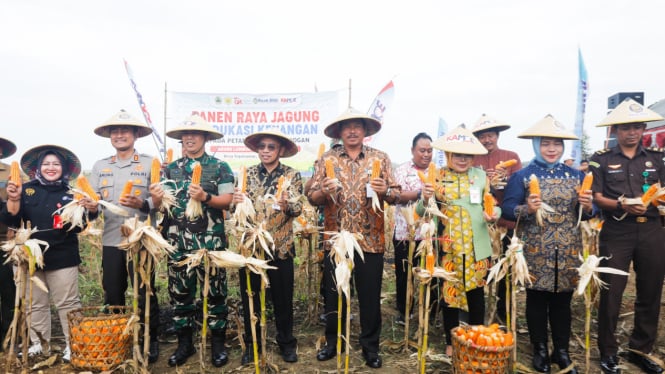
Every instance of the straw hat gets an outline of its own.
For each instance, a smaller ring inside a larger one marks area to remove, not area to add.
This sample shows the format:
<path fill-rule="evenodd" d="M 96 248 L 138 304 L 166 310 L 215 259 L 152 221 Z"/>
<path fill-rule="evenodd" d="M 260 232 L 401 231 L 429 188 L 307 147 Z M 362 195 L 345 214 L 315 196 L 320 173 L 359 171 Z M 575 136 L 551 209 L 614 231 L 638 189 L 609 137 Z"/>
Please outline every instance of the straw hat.
<path fill-rule="evenodd" d="M 365 125 L 366 132 L 365 136 L 370 136 L 377 133 L 381 128 L 381 123 L 376 119 L 353 108 L 349 108 L 324 129 L 324 134 L 329 137 L 335 139 L 340 139 L 341 123 L 347 120 L 354 119 L 361 119 Z"/>
<path fill-rule="evenodd" d="M 15 144 L 9 140 L 4 138 L 0 138 L 0 151 L 1 149 L 0 159 L 3 159 L 8 157 L 14 154 L 15 153 L 17 148 Z"/>
<path fill-rule="evenodd" d="M 531 139 L 537 137 L 541 137 L 576 140 L 579 139 L 574 133 L 568 131 L 562 123 L 555 119 L 552 115 L 549 114 L 517 136 L 518 138 L 527 139 Z"/>
<path fill-rule="evenodd" d="M 604 127 L 621 124 L 634 123 L 643 123 L 664 120 L 664 118 L 659 114 L 649 109 L 644 107 L 631 98 L 627 98 L 608 114 L 601 122 L 596 125 L 596 127 Z"/>
<path fill-rule="evenodd" d="M 495 119 L 490 117 L 483 113 L 482 115 L 477 121 L 473 128 L 470 130 L 473 132 L 474 136 L 478 136 L 479 133 L 489 130 L 499 132 L 504 131 L 510 128 L 512 126 L 500 122 Z"/>
<path fill-rule="evenodd" d="M 46 151 L 54 151 L 58 153 L 66 160 L 67 166 L 66 172 L 63 164 L 63 175 L 69 174 L 69 179 L 74 179 L 81 173 L 81 164 L 79 159 L 72 151 L 60 146 L 47 144 L 34 147 L 25 152 L 21 158 L 20 163 L 23 172 L 31 177 L 35 175 L 36 171 L 39 166 L 40 156 Z"/>
<path fill-rule="evenodd" d="M 284 149 L 284 154 L 280 156 L 285 158 L 290 157 L 298 153 L 299 150 L 297 144 L 287 137 L 280 132 L 275 130 L 266 130 L 268 131 L 257 132 L 252 134 L 248 136 L 244 139 L 244 144 L 250 149 L 255 152 L 258 152 L 259 143 L 261 139 L 267 136 L 277 138 L 282 145 Z"/>
<path fill-rule="evenodd" d="M 110 137 L 110 132 L 113 127 L 128 126 L 133 127 L 137 129 L 139 138 L 152 134 L 152 129 L 130 114 L 123 109 L 122 109 L 107 120 L 101 125 L 97 127 L 94 131 L 97 135 L 108 138 Z"/>
<path fill-rule="evenodd" d="M 167 136 L 174 139 L 181 140 L 184 132 L 197 131 L 206 133 L 207 140 L 213 140 L 222 138 L 223 134 L 218 131 L 204 119 L 198 115 L 193 115 L 188 117 L 177 125 L 172 129 L 166 132 Z"/>
<path fill-rule="evenodd" d="M 466 129 L 465 125 L 461 124 L 450 132 L 437 139 L 432 143 L 432 147 L 446 152 L 473 155 L 479 155 L 488 154 L 487 150 L 473 134 L 470 130 Z"/>

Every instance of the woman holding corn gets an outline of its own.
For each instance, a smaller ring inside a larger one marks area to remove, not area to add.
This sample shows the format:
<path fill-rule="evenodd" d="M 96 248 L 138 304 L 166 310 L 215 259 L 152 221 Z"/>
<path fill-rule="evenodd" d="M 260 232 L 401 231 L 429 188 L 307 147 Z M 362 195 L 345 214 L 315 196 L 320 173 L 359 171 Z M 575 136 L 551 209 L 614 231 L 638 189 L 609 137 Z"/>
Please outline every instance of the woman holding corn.
<path fill-rule="evenodd" d="M 457 282 L 444 281 L 442 289 L 444 325 L 446 333 L 446 354 L 452 354 L 452 341 L 451 330 L 459 325 L 459 311 L 463 310 L 469 313 L 469 323 L 473 325 L 484 325 L 485 309 L 484 290 L 486 276 L 490 266 L 491 247 L 487 223 L 496 221 L 500 215 L 500 210 L 494 207 L 494 199 L 484 200 L 484 194 L 489 195 L 489 183 L 485 172 L 481 168 L 472 167 L 474 155 L 486 155 L 487 151 L 470 130 L 461 125 L 432 143 L 433 148 L 445 151 L 447 166 L 439 171 L 435 186 L 426 183 L 422 193 L 423 200 L 418 203 L 417 213 L 422 216 L 429 199 L 434 195 L 439 209 L 445 218 L 440 221 L 439 234 L 442 252 L 441 267 L 456 274 Z"/>
<path fill-rule="evenodd" d="M 30 221 L 32 228 L 39 229 L 30 237 L 48 242 L 48 249 L 42 248 L 43 254 L 44 266 L 35 272 L 34 277 L 39 278 L 46 288 L 33 287 L 33 296 L 30 310 L 32 321 L 30 336 L 31 345 L 27 352 L 31 356 L 43 354 L 48 355 L 50 347 L 42 347 L 38 332 L 47 343 L 51 337 L 50 297 L 55 304 L 67 345 L 63 352 L 63 360 L 70 361 L 69 334 L 67 312 L 81 307 L 78 286 L 78 267 L 81 262 L 78 237 L 81 228 L 65 224 L 58 213 L 59 209 L 74 199 L 69 190 L 69 180 L 77 176 L 82 168 L 78 157 L 66 148 L 54 145 L 41 145 L 28 150 L 22 157 L 20 163 L 23 171 L 33 179 L 23 185 L 20 181 L 18 164 L 14 169 L 7 186 L 7 203 L 0 213 L 0 220 L 10 227 L 19 227 L 22 222 Z M 97 215 L 97 203 L 85 196 L 79 203 L 89 212 L 84 216 L 94 219 Z"/>
<path fill-rule="evenodd" d="M 567 131 L 561 123 L 548 115 L 518 136 L 524 139 L 531 139 L 535 157 L 528 166 L 512 175 L 506 188 L 502 208 L 505 219 L 517 221 L 516 235 L 525 243 L 524 253 L 532 282 L 527 288 L 526 309 L 527 324 L 533 349 L 532 365 L 537 372 L 550 372 L 550 363 L 556 363 L 562 370 L 572 364 L 568 351 L 571 327 L 571 299 L 578 281 L 577 269 L 581 263 L 579 258 L 582 248 L 582 238 L 580 230 L 576 228 L 579 210 L 583 211 L 583 218 L 590 218 L 593 213 L 591 190 L 579 191 L 585 174 L 560 162 L 564 151 L 564 139 L 579 139 L 575 135 Z M 548 353 L 548 319 L 554 348 L 551 358 Z M 578 372 L 573 368 L 572 373 Z"/>

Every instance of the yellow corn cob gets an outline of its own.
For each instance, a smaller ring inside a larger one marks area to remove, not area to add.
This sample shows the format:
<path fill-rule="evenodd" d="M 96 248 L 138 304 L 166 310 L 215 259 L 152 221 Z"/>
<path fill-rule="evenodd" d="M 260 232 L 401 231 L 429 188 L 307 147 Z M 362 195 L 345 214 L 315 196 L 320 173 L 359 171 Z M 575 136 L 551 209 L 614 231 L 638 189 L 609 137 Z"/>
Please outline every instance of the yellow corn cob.
<path fill-rule="evenodd" d="M 92 200 L 97 201 L 99 200 L 99 198 L 95 191 L 90 184 L 86 177 L 82 174 L 80 175 L 79 175 L 76 181 L 76 185 L 78 189 L 86 193 Z"/>
<path fill-rule="evenodd" d="M 307 220 L 301 215 L 297 217 L 297 221 L 301 224 L 299 225 L 306 226 L 307 224 Z"/>
<path fill-rule="evenodd" d="M 172 162 L 173 160 L 173 149 L 171 148 L 170 147 L 167 151 L 165 163 L 166 162 L 167 164 Z"/>
<path fill-rule="evenodd" d="M 593 176 L 591 172 L 588 172 L 585 176 L 581 185 L 579 193 L 581 194 L 585 191 L 590 190 L 593 182 Z"/>
<path fill-rule="evenodd" d="M 429 274 L 433 273 L 434 269 L 434 263 L 435 261 L 433 251 L 430 249 L 429 249 L 426 256 L 426 270 L 427 270 L 431 273 Z"/>
<path fill-rule="evenodd" d="M 9 180 L 13 182 L 18 186 L 21 186 L 22 182 L 19 169 L 19 165 L 17 161 L 12 161 L 10 169 L 10 175 Z"/>
<path fill-rule="evenodd" d="M 279 200 L 281 198 L 283 187 L 284 181 L 284 177 L 283 175 L 279 177 L 276 192 L 276 196 Z"/>
<path fill-rule="evenodd" d="M 246 177 L 247 179 L 246 171 L 246 167 L 242 165 L 238 174 L 239 178 L 238 185 L 239 188 L 241 193 L 245 193 L 246 191 Z"/>
<path fill-rule="evenodd" d="M 541 193 L 538 179 L 533 173 L 530 177 L 529 184 L 529 192 L 530 194 L 534 194 L 540 196 Z"/>
<path fill-rule="evenodd" d="M 325 151 L 325 144 L 323 143 L 321 143 L 319 147 L 317 156 L 317 160 L 320 159 Z"/>
<path fill-rule="evenodd" d="M 651 200 L 658 190 L 660 186 L 656 183 L 652 184 L 642 197 L 642 201 L 644 205 L 650 204 Z"/>
<path fill-rule="evenodd" d="M 326 159 L 325 161 L 326 177 L 330 178 L 331 179 L 335 178 L 335 174 L 334 167 L 332 159 Z"/>
<path fill-rule="evenodd" d="M 497 169 L 501 168 L 506 169 L 517 164 L 517 160 L 515 159 L 511 159 L 509 160 L 503 161 L 499 163 L 495 166 L 495 169 Z"/>
<path fill-rule="evenodd" d="M 120 197 L 129 196 L 133 187 L 133 183 L 131 180 L 126 182 L 121 193 Z"/>
<path fill-rule="evenodd" d="M 152 161 L 151 170 L 151 184 L 158 183 L 160 180 L 161 164 L 159 159 L 155 157 Z"/>
<path fill-rule="evenodd" d="M 495 201 L 493 196 L 488 192 L 484 192 L 484 209 L 487 214 L 489 217 L 493 217 L 494 213 L 494 205 Z"/>
<path fill-rule="evenodd" d="M 436 183 L 436 166 L 435 164 L 431 162 L 428 167 L 428 172 L 427 176 L 428 178 L 428 182 L 434 186 Z"/>
<path fill-rule="evenodd" d="M 428 181 L 427 177 L 425 175 L 422 171 L 418 170 L 417 173 L 422 183 L 427 183 Z"/>
<path fill-rule="evenodd" d="M 375 159 L 372 164 L 371 179 L 379 178 L 380 177 L 381 169 L 381 164 L 380 160 L 376 159 Z"/>
<path fill-rule="evenodd" d="M 191 184 L 198 185 L 200 184 L 202 168 L 201 169 L 201 164 L 197 162 L 198 163 L 195 163 L 193 167 L 192 174 Z"/>
<path fill-rule="evenodd" d="M 420 217 L 416 211 L 416 209 L 413 209 L 413 215 L 414 221 L 418 221 L 420 218 Z"/>

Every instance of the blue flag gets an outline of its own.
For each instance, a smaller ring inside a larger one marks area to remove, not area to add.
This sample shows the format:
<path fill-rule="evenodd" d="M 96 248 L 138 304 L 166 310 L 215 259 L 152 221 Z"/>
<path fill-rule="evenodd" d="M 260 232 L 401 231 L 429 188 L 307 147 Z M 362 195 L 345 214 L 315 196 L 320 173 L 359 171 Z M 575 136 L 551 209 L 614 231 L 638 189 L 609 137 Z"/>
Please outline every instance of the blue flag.
<path fill-rule="evenodd" d="M 582 155 L 582 139 L 584 134 L 583 130 L 586 101 L 588 93 L 588 83 L 587 72 L 580 49 L 578 48 L 579 79 L 578 83 L 577 106 L 574 130 L 575 135 L 580 139 L 573 142 L 573 146 L 571 152 L 571 156 L 574 160 L 574 165 L 579 165 Z"/>
<path fill-rule="evenodd" d="M 437 136 L 436 140 L 437 139 L 441 137 L 444 136 L 447 131 L 447 124 L 444 119 L 440 117 L 439 119 Z M 439 150 L 436 155 L 436 166 L 439 168 L 443 167 L 445 163 L 445 157 L 444 152 Z"/>

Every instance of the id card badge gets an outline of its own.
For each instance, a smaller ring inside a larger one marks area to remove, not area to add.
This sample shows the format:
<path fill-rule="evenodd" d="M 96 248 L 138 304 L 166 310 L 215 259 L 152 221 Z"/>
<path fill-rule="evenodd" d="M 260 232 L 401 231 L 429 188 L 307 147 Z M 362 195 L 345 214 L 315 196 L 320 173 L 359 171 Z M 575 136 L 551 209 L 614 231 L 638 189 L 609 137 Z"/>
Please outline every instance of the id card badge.
<path fill-rule="evenodd" d="M 480 190 L 478 187 L 474 186 L 470 188 L 470 203 L 473 204 L 479 204 L 482 202 Z"/>
<path fill-rule="evenodd" d="M 374 197 L 376 193 L 375 192 L 372 188 L 370 183 L 367 183 L 366 186 L 366 195 L 368 199 Z"/>
<path fill-rule="evenodd" d="M 275 210 L 280 211 L 281 209 L 280 205 L 276 203 L 272 204 L 272 209 Z"/>

